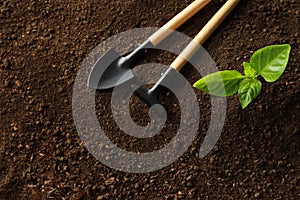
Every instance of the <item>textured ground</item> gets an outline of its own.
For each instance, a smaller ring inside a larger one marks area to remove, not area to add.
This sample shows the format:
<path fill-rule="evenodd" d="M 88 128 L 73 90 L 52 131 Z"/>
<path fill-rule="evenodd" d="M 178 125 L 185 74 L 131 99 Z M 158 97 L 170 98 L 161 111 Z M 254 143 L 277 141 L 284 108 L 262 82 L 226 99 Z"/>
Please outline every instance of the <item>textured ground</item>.
<path fill-rule="evenodd" d="M 276 83 L 263 83 L 262 92 L 247 109 L 241 110 L 236 96 L 228 98 L 228 107 L 226 121 L 221 138 L 211 153 L 202 160 L 198 159 L 198 150 L 201 144 L 201 136 L 197 139 L 184 156 L 170 166 L 159 171 L 145 174 L 132 174 L 116 171 L 101 164 L 87 151 L 78 136 L 72 118 L 72 89 L 77 72 L 83 60 L 94 47 L 116 33 L 139 27 L 161 26 L 192 1 L 127 0 L 123 1 L 92 0 L 76 1 L 58 0 L 54 1 L 12 0 L 2 0 L 0 4 L 0 132 L 0 199 L 186 199 L 298 199 L 300 195 L 299 188 L 299 165 L 300 147 L 299 129 L 300 75 L 299 70 L 300 44 L 300 4 L 298 0 L 284 0 L 266 1 L 262 0 L 242 1 L 231 14 L 204 45 L 220 69 L 242 69 L 242 61 L 247 60 L 254 51 L 266 45 L 288 43 L 292 46 L 291 58 L 285 73 Z M 215 0 L 178 30 L 190 36 L 194 36 L 213 14 L 225 1 Z M 209 97 L 199 91 L 195 91 L 201 103 L 202 117 L 200 134 L 208 127 L 210 112 Z M 201 77 L 185 68 L 182 72 L 192 83 Z M 104 105 L 109 103 L 110 91 L 96 93 Z M 138 108 L 141 113 L 135 113 L 136 118 L 146 112 Z M 174 57 L 170 56 L 165 59 L 168 64 Z M 110 137 L 114 137 L 114 132 L 109 132 Z M 111 116 L 104 120 L 110 121 Z"/>

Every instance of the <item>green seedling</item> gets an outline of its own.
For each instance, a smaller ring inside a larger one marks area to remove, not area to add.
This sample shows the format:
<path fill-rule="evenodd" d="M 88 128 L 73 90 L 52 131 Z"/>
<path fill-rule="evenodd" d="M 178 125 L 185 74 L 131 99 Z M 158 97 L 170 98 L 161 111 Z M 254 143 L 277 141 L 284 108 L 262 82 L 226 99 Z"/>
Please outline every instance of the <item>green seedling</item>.
<path fill-rule="evenodd" d="M 283 44 L 281 45 L 273 45 L 262 48 L 255 52 L 250 59 L 250 63 L 246 62 L 243 62 L 244 70 L 244 76 L 239 72 L 235 70 L 229 70 L 219 71 L 215 73 L 210 74 L 202 78 L 196 82 L 193 86 L 198 89 L 212 95 L 219 96 L 230 96 L 238 93 L 239 100 L 243 109 L 247 107 L 252 100 L 257 97 L 261 90 L 262 84 L 260 80 L 258 80 L 258 76 L 262 76 L 266 82 L 274 82 L 280 78 L 284 71 L 287 65 L 291 48 L 290 44 Z"/>

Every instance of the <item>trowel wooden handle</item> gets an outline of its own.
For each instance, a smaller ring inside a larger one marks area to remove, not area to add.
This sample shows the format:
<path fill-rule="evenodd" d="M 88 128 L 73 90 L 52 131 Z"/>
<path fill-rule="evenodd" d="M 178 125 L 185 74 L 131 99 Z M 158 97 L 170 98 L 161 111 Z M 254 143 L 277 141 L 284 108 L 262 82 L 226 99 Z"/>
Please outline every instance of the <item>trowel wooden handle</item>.
<path fill-rule="evenodd" d="M 189 43 L 189 44 L 179 56 L 175 59 L 171 65 L 171 67 L 175 69 L 176 71 L 180 71 L 181 69 L 186 63 L 196 52 L 199 48 L 199 45 L 202 45 L 209 37 L 221 23 L 228 15 L 234 8 L 238 3 L 241 0 L 228 0 L 221 8 L 209 21 L 195 37 L 192 42 Z"/>
<path fill-rule="evenodd" d="M 196 0 L 178 14 L 162 27 L 151 36 L 150 37 L 149 39 L 152 43 L 155 46 L 168 36 L 172 31 L 170 30 L 175 30 L 179 27 L 189 19 L 193 16 L 206 5 L 212 0 Z"/>

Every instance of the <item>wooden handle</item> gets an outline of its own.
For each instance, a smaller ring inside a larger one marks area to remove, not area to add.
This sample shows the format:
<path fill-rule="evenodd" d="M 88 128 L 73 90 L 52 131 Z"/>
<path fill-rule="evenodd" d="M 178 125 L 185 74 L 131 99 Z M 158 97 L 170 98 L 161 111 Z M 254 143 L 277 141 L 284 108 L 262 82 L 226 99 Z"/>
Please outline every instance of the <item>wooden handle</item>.
<path fill-rule="evenodd" d="M 179 27 L 189 19 L 193 16 L 206 5 L 212 0 L 196 0 L 178 14 L 162 27 L 151 36 L 150 37 L 149 39 L 154 46 L 155 46 L 168 36 L 172 31 L 169 30 L 175 30 Z"/>
<path fill-rule="evenodd" d="M 170 66 L 176 70 L 176 71 L 180 71 L 181 69 L 186 63 L 195 53 L 199 48 L 199 45 L 202 45 L 209 37 L 222 22 L 225 19 L 238 3 L 241 0 L 228 0 L 221 8 L 209 21 L 195 37 L 184 50 L 173 62 Z"/>

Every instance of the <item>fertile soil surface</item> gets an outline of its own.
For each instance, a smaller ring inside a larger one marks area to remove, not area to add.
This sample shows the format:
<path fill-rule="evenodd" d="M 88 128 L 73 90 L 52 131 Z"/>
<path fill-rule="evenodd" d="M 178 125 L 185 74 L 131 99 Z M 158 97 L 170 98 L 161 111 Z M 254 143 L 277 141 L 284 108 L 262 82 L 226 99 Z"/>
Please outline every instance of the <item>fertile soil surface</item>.
<path fill-rule="evenodd" d="M 227 98 L 228 107 L 225 125 L 220 139 L 212 151 L 204 159 L 199 159 L 199 149 L 210 120 L 210 96 L 195 90 L 201 111 L 201 120 L 197 138 L 185 154 L 171 165 L 161 170 L 142 174 L 134 174 L 117 171 L 106 166 L 93 157 L 84 146 L 77 133 L 72 116 L 72 91 L 76 75 L 84 59 L 94 47 L 115 34 L 138 27 L 160 27 L 177 13 L 189 4 L 192 0 L 179 1 L 175 0 L 162 1 L 156 0 L 120 0 L 116 1 L 96 0 L 73 1 L 61 0 L 52 1 L 14 0 L 2 0 L 0 4 L 0 135 L 0 199 L 175 199 L 299 199 L 300 193 L 299 184 L 300 144 L 299 129 L 300 75 L 299 71 L 300 43 L 300 2 L 296 0 L 242 0 L 235 9 L 204 45 L 221 70 L 226 69 L 242 70 L 242 61 L 248 61 L 254 51 L 267 45 L 289 43 L 292 48 L 289 64 L 283 76 L 276 83 L 263 83 L 262 93 L 243 111 L 236 96 Z M 97 111 L 110 139 L 129 150 L 138 151 L 132 147 L 149 143 L 140 141 L 124 136 L 117 128 L 108 110 L 111 91 L 97 91 L 96 99 L 100 101 L 102 106 L 98 106 Z M 213 0 L 210 4 L 181 27 L 179 30 L 192 38 L 225 1 Z M 173 125 L 170 121 L 165 133 L 150 141 L 147 148 L 151 150 L 162 147 L 176 135 L 177 126 L 180 109 L 171 109 Z M 139 123 L 146 124 L 148 108 L 135 97 L 132 101 L 132 116 Z M 162 55 L 154 53 L 146 58 L 150 61 L 162 61 L 169 65 L 176 55 Z M 200 75 L 187 67 L 182 72 L 192 84 Z M 147 151 L 146 147 L 141 147 L 141 152 Z M 171 96 L 170 101 L 177 102 Z"/>

